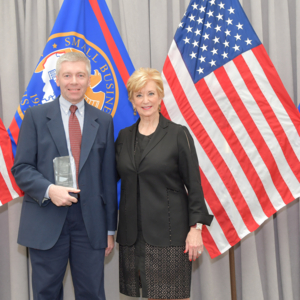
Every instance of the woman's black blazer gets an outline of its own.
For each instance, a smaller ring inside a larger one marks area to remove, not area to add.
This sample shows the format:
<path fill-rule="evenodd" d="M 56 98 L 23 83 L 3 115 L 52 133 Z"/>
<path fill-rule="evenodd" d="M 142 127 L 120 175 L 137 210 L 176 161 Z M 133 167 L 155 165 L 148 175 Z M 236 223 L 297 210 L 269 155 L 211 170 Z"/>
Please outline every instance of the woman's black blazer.
<path fill-rule="evenodd" d="M 142 154 L 140 164 L 136 167 L 134 156 L 135 139 L 139 121 L 131 126 L 121 130 L 116 141 L 116 154 L 117 170 L 121 180 L 121 196 L 119 210 L 119 221 L 117 237 L 117 242 L 123 245 L 133 245 L 137 238 L 137 179 L 139 179 L 142 223 L 142 228 L 145 241 L 150 245 L 159 246 L 179 246 L 184 245 L 190 227 L 196 223 L 210 224 L 213 218 L 208 212 L 203 195 L 200 178 L 198 161 L 193 140 L 186 127 L 173 123 L 160 115 L 159 124 L 149 143 Z"/>

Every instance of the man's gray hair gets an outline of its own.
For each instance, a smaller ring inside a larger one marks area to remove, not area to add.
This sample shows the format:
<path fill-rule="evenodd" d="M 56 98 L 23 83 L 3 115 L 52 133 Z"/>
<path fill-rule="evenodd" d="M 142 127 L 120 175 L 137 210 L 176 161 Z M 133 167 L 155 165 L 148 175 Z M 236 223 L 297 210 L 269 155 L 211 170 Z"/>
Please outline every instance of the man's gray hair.
<path fill-rule="evenodd" d="M 61 67 L 61 64 L 64 62 L 76 62 L 81 61 L 85 63 L 86 64 L 86 68 L 89 76 L 91 75 L 91 66 L 90 61 L 83 53 L 77 52 L 68 52 L 59 57 L 58 61 L 57 59 L 56 68 L 56 74 L 58 75 L 60 71 Z"/>

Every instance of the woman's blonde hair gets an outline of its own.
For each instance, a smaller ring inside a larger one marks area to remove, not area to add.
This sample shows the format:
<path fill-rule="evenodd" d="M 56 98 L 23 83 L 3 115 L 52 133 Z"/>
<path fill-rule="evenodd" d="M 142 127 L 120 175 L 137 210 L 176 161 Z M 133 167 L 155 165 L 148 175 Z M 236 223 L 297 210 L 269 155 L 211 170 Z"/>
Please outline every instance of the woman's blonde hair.
<path fill-rule="evenodd" d="M 140 91 L 150 80 L 154 81 L 156 85 L 156 87 L 159 97 L 163 98 L 164 96 L 164 91 L 162 78 L 160 72 L 155 69 L 149 68 L 140 68 L 134 72 L 131 76 L 127 82 L 127 88 L 129 100 L 132 100 L 134 92 Z"/>

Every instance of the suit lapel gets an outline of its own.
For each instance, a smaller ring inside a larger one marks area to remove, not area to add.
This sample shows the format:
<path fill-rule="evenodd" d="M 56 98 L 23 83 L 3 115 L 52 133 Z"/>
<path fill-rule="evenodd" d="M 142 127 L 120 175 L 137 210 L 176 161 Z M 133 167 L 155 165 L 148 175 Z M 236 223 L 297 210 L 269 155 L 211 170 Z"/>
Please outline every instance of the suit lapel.
<path fill-rule="evenodd" d="M 167 133 L 168 122 L 161 114 L 160 116 L 159 123 L 157 128 L 153 136 L 148 144 L 144 150 L 141 158 L 140 162 L 140 164 L 143 160 L 148 154 L 163 138 Z"/>
<path fill-rule="evenodd" d="M 68 151 L 65 133 L 62 121 L 61 113 L 58 98 L 56 98 L 49 106 L 48 112 L 47 113 L 47 117 L 49 120 L 47 124 L 49 130 L 53 140 L 56 146 L 60 156 L 68 156 Z"/>
<path fill-rule="evenodd" d="M 131 162 L 135 169 L 137 167 L 135 163 L 134 153 L 136 145 L 136 135 L 137 127 L 139 123 L 139 119 L 136 123 L 129 128 L 130 135 L 129 137 L 126 141 L 127 147 Z"/>
<path fill-rule="evenodd" d="M 93 144 L 95 140 L 97 133 L 99 129 L 99 125 L 96 121 L 97 117 L 98 116 L 93 113 L 93 111 L 90 106 L 85 101 L 84 123 L 83 127 L 81 147 L 80 157 L 79 174 L 82 167 L 85 163 L 91 150 Z"/>

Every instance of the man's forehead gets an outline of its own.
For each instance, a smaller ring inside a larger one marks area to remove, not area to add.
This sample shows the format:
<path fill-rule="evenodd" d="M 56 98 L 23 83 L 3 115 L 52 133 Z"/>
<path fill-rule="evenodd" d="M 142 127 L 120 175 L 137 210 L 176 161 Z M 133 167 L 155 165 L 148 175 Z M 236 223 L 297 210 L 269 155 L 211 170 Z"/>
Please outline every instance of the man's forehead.
<path fill-rule="evenodd" d="M 79 61 L 74 62 L 64 61 L 66 62 L 62 62 L 61 67 L 61 71 L 64 72 L 87 72 L 86 67 L 86 66 L 85 62 Z"/>
<path fill-rule="evenodd" d="M 81 66 L 85 67 L 86 66 L 85 62 L 81 61 L 65 61 L 61 63 L 61 67 L 70 67 L 72 68 L 77 67 L 81 67 Z"/>

